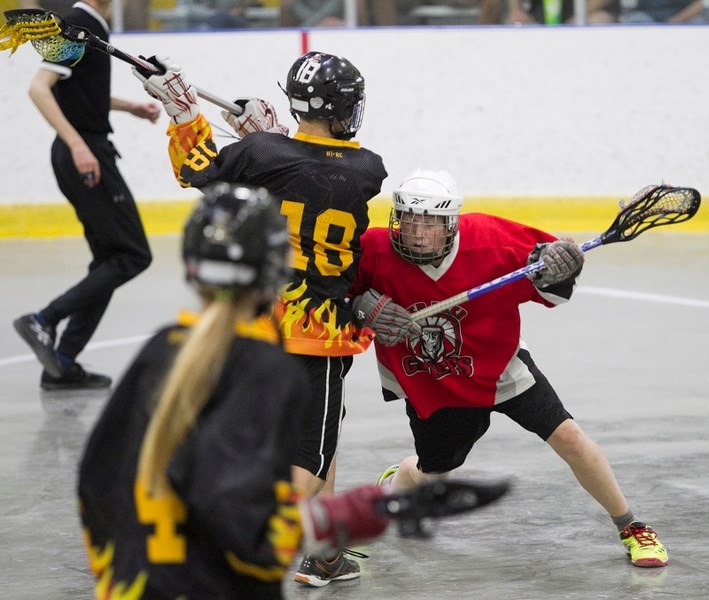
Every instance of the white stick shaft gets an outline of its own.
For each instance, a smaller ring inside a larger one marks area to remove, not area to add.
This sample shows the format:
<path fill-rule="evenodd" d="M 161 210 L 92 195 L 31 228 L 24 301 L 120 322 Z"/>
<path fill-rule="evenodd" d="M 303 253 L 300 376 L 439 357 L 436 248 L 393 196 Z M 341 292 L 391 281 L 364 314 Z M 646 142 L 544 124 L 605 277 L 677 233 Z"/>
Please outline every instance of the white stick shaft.
<path fill-rule="evenodd" d="M 243 109 L 239 106 L 231 102 L 229 102 L 210 93 L 196 86 L 193 86 L 195 89 L 199 97 L 207 101 L 228 111 L 237 116 L 241 115 L 243 113 Z"/>
<path fill-rule="evenodd" d="M 104 41 L 84 28 L 70 26 L 64 29 L 63 36 L 74 41 L 79 41 L 95 49 L 115 57 L 134 66 L 158 73 L 159 69 L 152 63 L 140 57 L 136 57 L 129 54 Z M 238 116 L 244 112 L 242 108 L 196 86 L 194 86 L 199 97 L 228 111 Z"/>

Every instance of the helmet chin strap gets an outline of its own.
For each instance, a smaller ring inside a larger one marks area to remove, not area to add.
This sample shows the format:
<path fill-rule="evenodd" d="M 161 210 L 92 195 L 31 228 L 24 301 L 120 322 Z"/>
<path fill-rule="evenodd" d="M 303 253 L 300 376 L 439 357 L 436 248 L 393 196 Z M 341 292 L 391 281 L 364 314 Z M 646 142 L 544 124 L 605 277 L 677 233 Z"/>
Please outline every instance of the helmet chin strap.
<path fill-rule="evenodd" d="M 345 140 L 349 140 L 355 136 L 356 132 L 349 129 L 349 123 L 340 119 L 333 115 L 328 118 L 329 128 L 330 132 L 336 139 Z"/>

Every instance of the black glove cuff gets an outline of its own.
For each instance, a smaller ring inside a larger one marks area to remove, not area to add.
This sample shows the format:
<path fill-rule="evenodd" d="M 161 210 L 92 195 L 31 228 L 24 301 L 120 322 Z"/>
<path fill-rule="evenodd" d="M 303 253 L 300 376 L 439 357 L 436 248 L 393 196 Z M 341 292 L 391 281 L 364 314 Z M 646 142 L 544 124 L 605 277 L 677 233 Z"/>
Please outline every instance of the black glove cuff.
<path fill-rule="evenodd" d="M 160 74 L 164 74 L 166 70 L 163 65 L 159 63 L 157 59 L 154 55 L 148 58 L 141 55 L 140 54 L 139 58 L 144 61 L 154 66 L 156 70 L 150 70 L 146 68 L 139 65 L 135 65 L 135 69 L 139 74 L 147 79 L 148 78 L 153 75 Z"/>

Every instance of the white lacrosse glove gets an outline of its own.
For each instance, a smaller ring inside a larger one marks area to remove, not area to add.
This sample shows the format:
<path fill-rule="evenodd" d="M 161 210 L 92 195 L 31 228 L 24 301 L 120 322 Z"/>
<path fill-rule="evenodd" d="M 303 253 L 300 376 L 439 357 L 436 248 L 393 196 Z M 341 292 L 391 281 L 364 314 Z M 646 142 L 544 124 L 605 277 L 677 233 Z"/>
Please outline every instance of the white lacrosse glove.
<path fill-rule="evenodd" d="M 544 288 L 564 282 L 577 276 L 580 272 L 584 263 L 585 257 L 584 253 L 577 244 L 569 240 L 560 239 L 550 243 L 536 244 L 528 258 L 527 264 L 531 264 L 540 260 L 544 261 L 544 266 L 541 270 L 528 274 L 528 278 L 532 281 L 537 288 Z"/>
<path fill-rule="evenodd" d="M 242 138 L 251 133 L 262 131 L 288 135 L 289 131 L 287 127 L 278 123 L 276 112 L 273 106 L 267 101 L 257 98 L 241 98 L 234 101 L 237 106 L 241 107 L 243 111 L 241 115 L 237 115 L 225 110 L 221 113 L 223 118 L 234 130 L 239 137 Z"/>
<path fill-rule="evenodd" d="M 162 56 L 153 56 L 145 60 L 164 71 L 164 73 L 149 73 L 144 69 L 133 67 L 132 72 L 143 84 L 144 88 L 149 95 L 161 102 L 174 124 L 182 124 L 194 120 L 200 113 L 196 90 L 186 82 L 180 67 L 172 63 L 170 58 Z"/>
<path fill-rule="evenodd" d="M 396 303 L 388 296 L 381 294 L 375 290 L 371 289 L 353 299 L 352 306 L 355 323 L 360 327 L 366 326 L 373 330 L 381 343 L 386 346 L 392 346 L 403 341 L 407 338 L 418 337 L 421 333 L 421 326 L 412 319 L 412 315 L 404 308 Z"/>

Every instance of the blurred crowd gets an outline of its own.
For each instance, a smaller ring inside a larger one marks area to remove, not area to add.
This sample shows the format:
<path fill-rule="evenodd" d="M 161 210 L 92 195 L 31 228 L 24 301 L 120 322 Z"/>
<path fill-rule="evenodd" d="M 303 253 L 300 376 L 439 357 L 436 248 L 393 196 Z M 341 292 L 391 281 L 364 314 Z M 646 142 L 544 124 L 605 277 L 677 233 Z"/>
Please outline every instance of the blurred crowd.
<path fill-rule="evenodd" d="M 323 27 L 366 26 L 481 25 L 575 24 L 574 0 L 451 0 L 445 1 L 419 0 L 300 0 L 123 0 L 122 30 L 236 29 L 276 27 Z M 586 0 L 585 24 L 633 23 L 701 23 L 709 16 L 702 9 L 702 0 Z M 64 14 L 76 0 L 0 0 L 7 8 L 40 6 Z"/>

